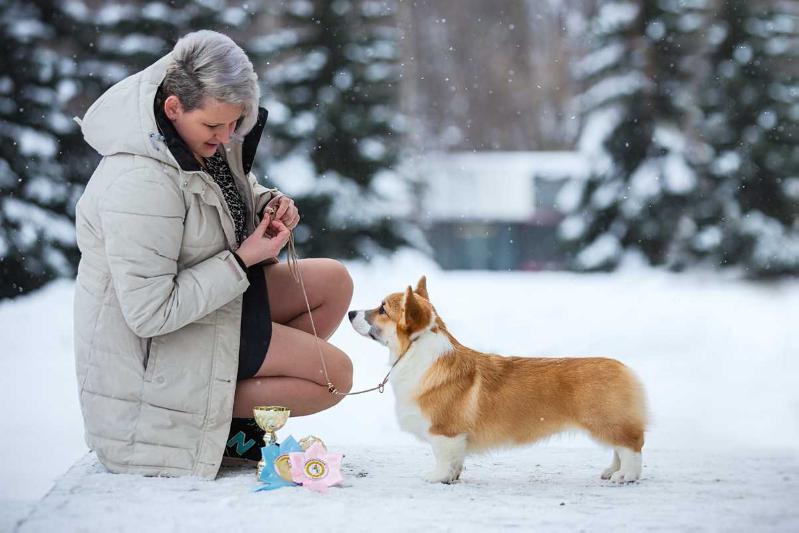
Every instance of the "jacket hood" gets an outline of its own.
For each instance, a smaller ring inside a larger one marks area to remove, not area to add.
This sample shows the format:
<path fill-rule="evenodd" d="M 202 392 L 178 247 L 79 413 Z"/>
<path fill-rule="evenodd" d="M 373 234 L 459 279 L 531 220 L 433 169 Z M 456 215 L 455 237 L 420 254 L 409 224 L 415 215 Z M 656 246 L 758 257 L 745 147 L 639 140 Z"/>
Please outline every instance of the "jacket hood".
<path fill-rule="evenodd" d="M 185 171 L 201 170 L 184 141 L 180 138 L 171 122 L 164 117 L 157 117 L 154 107 L 156 93 L 166 74 L 167 67 L 174 61 L 171 51 L 149 67 L 122 80 L 111 87 L 90 106 L 82 120 L 76 117 L 86 142 L 102 156 L 126 153 L 148 157 Z M 258 120 L 252 130 L 243 137 L 234 132 L 230 142 L 243 143 L 242 161 L 245 172 L 250 172 L 256 149 L 264 128 L 267 114 L 266 109 L 259 107 Z"/>

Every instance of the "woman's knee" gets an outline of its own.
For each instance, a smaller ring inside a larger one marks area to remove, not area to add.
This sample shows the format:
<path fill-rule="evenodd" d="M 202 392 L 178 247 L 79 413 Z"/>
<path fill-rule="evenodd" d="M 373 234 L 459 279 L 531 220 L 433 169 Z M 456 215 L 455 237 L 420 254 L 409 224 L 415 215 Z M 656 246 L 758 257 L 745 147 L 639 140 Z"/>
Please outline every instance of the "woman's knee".
<path fill-rule="evenodd" d="M 334 351 L 335 355 L 330 358 L 332 364 L 328 369 L 331 381 L 338 391 L 345 393 L 350 391 L 352 387 L 353 371 L 353 365 L 351 360 L 342 350 L 336 349 Z"/>
<path fill-rule="evenodd" d="M 326 273 L 326 277 L 329 282 L 329 286 L 335 289 L 338 299 L 346 301 L 346 305 L 348 306 L 352 298 L 354 287 L 353 281 L 345 265 L 334 259 L 322 259 Z"/>

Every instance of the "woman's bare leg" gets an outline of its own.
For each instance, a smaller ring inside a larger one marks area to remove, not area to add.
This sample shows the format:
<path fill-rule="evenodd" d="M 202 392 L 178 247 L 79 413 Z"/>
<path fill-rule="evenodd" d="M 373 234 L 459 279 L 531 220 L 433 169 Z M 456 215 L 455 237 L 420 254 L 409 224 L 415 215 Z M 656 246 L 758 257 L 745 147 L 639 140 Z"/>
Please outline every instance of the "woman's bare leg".
<path fill-rule="evenodd" d="M 272 336 L 266 359 L 254 378 L 239 380 L 236 388 L 233 412 L 233 417 L 252 417 L 252 408 L 257 405 L 281 405 L 290 408 L 292 416 L 308 415 L 328 408 L 339 402 L 343 397 L 329 393 L 315 339 L 312 335 L 274 322 Z M 331 381 L 340 392 L 349 392 L 352 384 L 352 365 L 350 359 L 342 351 L 323 340 L 318 339 Z"/>
<path fill-rule="evenodd" d="M 299 264 L 318 336 L 323 339 L 328 339 L 335 331 L 348 311 L 353 291 L 353 283 L 344 265 L 334 259 L 300 259 Z M 265 267 L 272 321 L 312 334 L 312 328 L 301 286 L 293 279 L 287 263 L 280 263 Z"/>
<path fill-rule="evenodd" d="M 290 408 L 293 416 L 307 415 L 326 409 L 339 402 L 344 397 L 331 394 L 328 390 L 302 290 L 292 277 L 286 263 L 265 267 L 273 325 L 272 336 L 265 360 L 255 377 L 238 381 L 236 390 L 233 417 L 251 417 L 254 405 L 282 405 Z M 329 259 L 308 259 L 299 261 L 320 345 L 331 381 L 340 392 L 349 392 L 352 382 L 352 364 L 344 352 L 326 342 L 341 322 L 350 304 L 352 293 L 352 281 L 343 264 Z"/>

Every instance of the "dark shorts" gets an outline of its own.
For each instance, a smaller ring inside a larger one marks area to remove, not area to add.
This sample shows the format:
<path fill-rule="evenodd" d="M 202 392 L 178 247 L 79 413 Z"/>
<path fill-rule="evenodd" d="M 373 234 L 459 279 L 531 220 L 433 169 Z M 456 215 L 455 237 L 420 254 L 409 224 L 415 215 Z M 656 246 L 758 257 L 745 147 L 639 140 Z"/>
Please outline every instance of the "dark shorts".
<path fill-rule="evenodd" d="M 250 284 L 243 296 L 241 324 L 238 375 L 239 380 L 253 377 L 264 362 L 271 339 L 272 327 L 265 273 L 263 266 L 255 265 L 247 269 L 247 274 Z"/>

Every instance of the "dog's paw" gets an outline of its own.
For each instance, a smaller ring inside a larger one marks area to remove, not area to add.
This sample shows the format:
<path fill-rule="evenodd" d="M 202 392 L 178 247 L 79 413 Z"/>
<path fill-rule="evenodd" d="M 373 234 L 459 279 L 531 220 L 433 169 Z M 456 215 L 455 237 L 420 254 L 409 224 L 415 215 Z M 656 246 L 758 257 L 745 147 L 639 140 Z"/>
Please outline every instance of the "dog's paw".
<path fill-rule="evenodd" d="M 619 471 L 619 467 L 609 467 L 602 472 L 600 477 L 604 480 L 608 480 L 611 479 L 612 475 L 618 471 Z"/>
<path fill-rule="evenodd" d="M 427 473 L 424 477 L 425 481 L 432 483 L 439 483 L 450 484 L 455 482 L 459 478 L 460 472 L 453 472 L 449 470 L 443 471 L 437 469 Z"/>
<path fill-rule="evenodd" d="M 609 478 L 611 482 L 616 483 L 630 483 L 638 481 L 640 477 L 640 473 L 630 471 L 618 470 L 612 474 Z"/>

